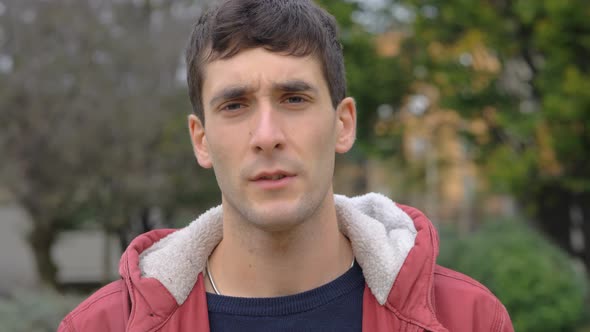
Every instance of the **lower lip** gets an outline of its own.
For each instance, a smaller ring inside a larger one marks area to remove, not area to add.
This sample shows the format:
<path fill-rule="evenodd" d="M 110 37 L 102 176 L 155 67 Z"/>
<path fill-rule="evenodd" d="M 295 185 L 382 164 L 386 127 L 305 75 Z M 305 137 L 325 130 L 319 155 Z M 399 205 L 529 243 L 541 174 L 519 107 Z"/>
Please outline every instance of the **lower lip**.
<path fill-rule="evenodd" d="M 262 189 L 269 190 L 273 190 L 282 189 L 286 187 L 293 181 L 295 177 L 293 176 L 287 176 L 285 177 L 277 180 L 263 179 L 253 181 L 253 183 L 257 186 Z"/>

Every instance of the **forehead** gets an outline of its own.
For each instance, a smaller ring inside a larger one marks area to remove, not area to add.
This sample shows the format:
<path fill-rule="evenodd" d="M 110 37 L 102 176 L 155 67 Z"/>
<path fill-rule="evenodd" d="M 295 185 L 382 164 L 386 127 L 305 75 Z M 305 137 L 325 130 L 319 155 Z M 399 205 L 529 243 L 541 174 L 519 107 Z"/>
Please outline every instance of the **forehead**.
<path fill-rule="evenodd" d="M 274 84 L 295 80 L 303 81 L 314 86 L 322 93 L 330 93 L 323 75 L 322 67 L 318 58 L 312 55 L 301 57 L 281 54 L 268 51 L 262 48 L 256 48 L 242 51 L 229 59 L 218 59 L 206 64 L 203 69 L 203 97 L 205 105 L 211 95 L 220 90 L 233 85 L 251 86 L 254 90 L 269 88 Z"/>

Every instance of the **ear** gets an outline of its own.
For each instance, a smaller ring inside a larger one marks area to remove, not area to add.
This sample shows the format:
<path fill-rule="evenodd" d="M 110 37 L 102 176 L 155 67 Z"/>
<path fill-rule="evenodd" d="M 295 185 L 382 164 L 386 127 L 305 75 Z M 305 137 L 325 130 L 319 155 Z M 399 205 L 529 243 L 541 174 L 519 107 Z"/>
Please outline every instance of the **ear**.
<path fill-rule="evenodd" d="M 208 146 L 204 127 L 200 119 L 194 114 L 190 114 L 188 118 L 188 123 L 190 135 L 194 153 L 200 166 L 204 168 L 212 168 L 212 162 L 209 154 L 209 150 Z"/>
<path fill-rule="evenodd" d="M 354 99 L 350 97 L 346 97 L 341 102 L 336 109 L 337 117 L 337 127 L 336 148 L 336 152 L 341 153 L 345 153 L 351 149 L 354 143 L 356 136 L 356 107 Z"/>

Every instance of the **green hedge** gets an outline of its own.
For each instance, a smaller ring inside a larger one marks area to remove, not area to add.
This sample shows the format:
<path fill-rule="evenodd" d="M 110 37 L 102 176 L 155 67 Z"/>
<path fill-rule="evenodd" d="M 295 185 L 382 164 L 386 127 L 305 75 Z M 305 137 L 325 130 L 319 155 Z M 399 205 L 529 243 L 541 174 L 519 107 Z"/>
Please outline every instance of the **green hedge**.
<path fill-rule="evenodd" d="M 23 332 L 51 332 L 56 331 L 57 327 L 66 314 L 82 301 L 85 296 L 67 295 L 62 295 L 50 290 L 32 290 L 16 289 L 9 298 L 0 298 L 0 331 Z"/>
<path fill-rule="evenodd" d="M 538 233 L 521 222 L 514 221 L 488 222 L 477 232 L 468 236 L 462 237 L 447 229 L 441 231 L 441 253 L 439 257 L 440 264 L 464 273 L 483 283 L 503 302 L 511 316 L 516 332 L 537 332 L 574 331 L 581 326 L 585 313 L 585 303 L 587 291 L 587 281 L 583 268 L 575 264 L 565 253 L 550 243 Z"/>

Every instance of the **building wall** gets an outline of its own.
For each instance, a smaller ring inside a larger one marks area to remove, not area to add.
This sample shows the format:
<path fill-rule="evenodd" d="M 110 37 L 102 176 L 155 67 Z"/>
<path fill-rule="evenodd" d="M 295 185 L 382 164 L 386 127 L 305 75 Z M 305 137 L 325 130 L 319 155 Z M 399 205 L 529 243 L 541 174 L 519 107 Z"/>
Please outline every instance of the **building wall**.
<path fill-rule="evenodd" d="M 4 203 L 0 205 L 0 294 L 5 294 L 14 288 L 21 287 L 25 288 L 35 286 L 38 281 L 35 272 L 33 256 L 27 244 L 25 239 L 28 228 L 28 217 L 24 211 L 15 204 Z"/>

